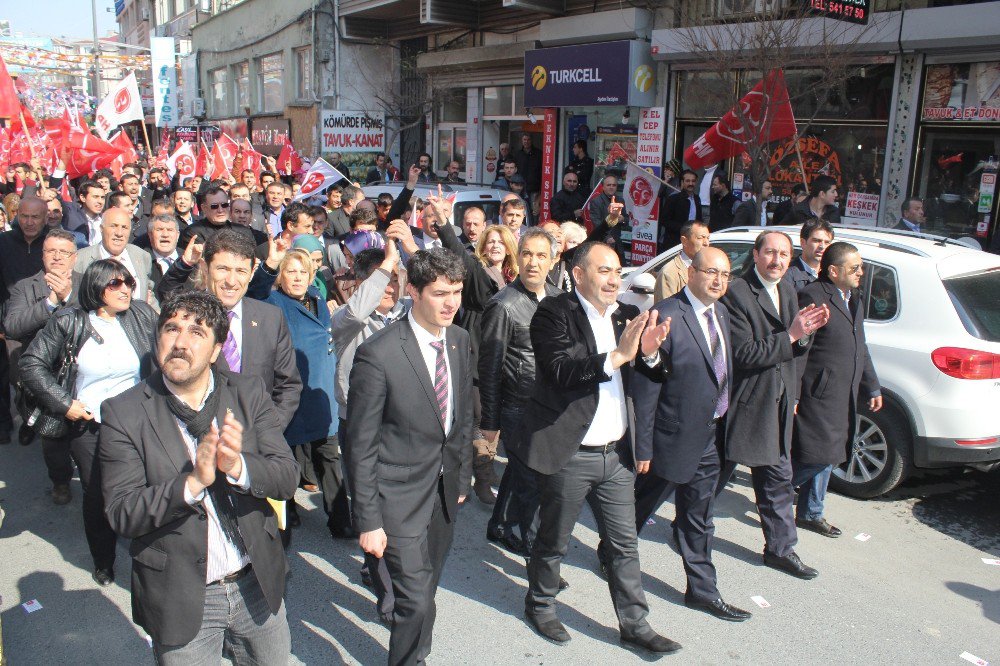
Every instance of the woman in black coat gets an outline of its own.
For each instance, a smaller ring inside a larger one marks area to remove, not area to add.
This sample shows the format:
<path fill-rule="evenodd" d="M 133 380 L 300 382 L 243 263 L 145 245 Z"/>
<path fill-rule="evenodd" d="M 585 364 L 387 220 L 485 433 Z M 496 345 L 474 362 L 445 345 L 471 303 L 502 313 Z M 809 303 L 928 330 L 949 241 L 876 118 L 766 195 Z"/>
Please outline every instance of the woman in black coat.
<path fill-rule="evenodd" d="M 105 517 L 97 457 L 101 403 L 135 385 L 149 372 L 157 317 L 155 311 L 145 302 L 131 300 L 136 281 L 125 267 L 114 259 L 97 260 L 87 268 L 82 277 L 78 296 L 80 307 L 58 311 L 20 356 L 19 365 L 21 380 L 47 414 L 62 417 L 68 422 L 65 434 L 54 438 L 42 437 L 43 451 L 54 487 L 52 497 L 55 504 L 67 504 L 71 499 L 69 484 L 75 463 L 79 470 L 83 494 L 84 529 L 94 562 L 93 578 L 101 586 L 110 585 L 114 578 L 116 536 Z M 75 363 L 64 386 L 57 380 L 70 348 L 75 350 Z"/>

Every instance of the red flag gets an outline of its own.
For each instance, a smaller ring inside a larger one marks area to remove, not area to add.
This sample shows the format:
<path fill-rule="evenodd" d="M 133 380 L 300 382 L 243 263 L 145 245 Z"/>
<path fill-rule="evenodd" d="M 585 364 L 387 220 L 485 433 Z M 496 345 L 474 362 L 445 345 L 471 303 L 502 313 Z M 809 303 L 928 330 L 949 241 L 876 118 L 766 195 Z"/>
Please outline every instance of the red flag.
<path fill-rule="evenodd" d="M 244 138 L 243 143 L 243 170 L 252 170 L 259 183 L 260 175 L 263 169 L 263 155 L 255 150 L 249 140 Z"/>
<path fill-rule="evenodd" d="M 68 202 L 72 201 L 69 186 L 69 178 L 65 176 L 62 180 L 62 184 L 60 188 L 60 197 L 64 202 Z"/>
<path fill-rule="evenodd" d="M 781 70 L 773 70 L 739 101 L 738 110 L 736 106 L 684 151 L 684 161 L 692 169 L 704 168 L 740 154 L 748 147 L 793 136 L 797 131 L 787 90 Z"/>
<path fill-rule="evenodd" d="M 4 128 L 0 128 L 0 172 L 6 173 L 8 167 L 10 163 L 10 156 L 12 148 L 12 140 L 8 129 Z"/>
<path fill-rule="evenodd" d="M 211 151 L 205 144 L 204 139 L 202 139 L 197 158 L 195 170 L 195 175 L 200 176 L 204 178 L 209 176 L 213 170 Z"/>
<path fill-rule="evenodd" d="M 87 129 L 75 127 L 69 133 L 66 143 L 68 160 L 66 165 L 67 177 L 72 178 L 88 175 L 99 169 L 109 167 L 120 153 L 119 149 L 111 144 L 95 136 Z"/>
<path fill-rule="evenodd" d="M 302 168 L 302 159 L 292 145 L 287 139 L 276 161 L 277 168 L 281 173 L 289 175 L 293 174 Z"/>
<path fill-rule="evenodd" d="M 213 149 L 213 155 L 218 154 L 222 156 L 223 166 L 224 170 L 228 171 L 232 168 L 233 162 L 240 148 L 239 144 L 233 139 L 223 132 L 216 140 Z M 216 164 L 216 171 L 220 169 L 220 165 Z M 214 152 L 218 149 L 218 153 Z"/>
<path fill-rule="evenodd" d="M 109 143 L 119 149 L 124 163 L 130 163 L 139 161 L 139 155 L 133 143 L 126 133 L 123 131 L 118 133 L 108 141 Z"/>
<path fill-rule="evenodd" d="M 212 154 L 213 169 L 210 179 L 213 180 L 227 178 L 231 176 L 230 172 L 231 160 L 226 158 L 227 153 L 222 149 L 221 141 L 217 140 L 213 145 Z"/>
<path fill-rule="evenodd" d="M 6 65 L 1 55 L 0 57 L 0 118 L 15 118 L 18 116 L 21 106 L 20 102 L 14 82 L 7 70 Z"/>
<path fill-rule="evenodd" d="M 122 154 L 119 154 L 113 159 L 108 167 L 116 180 L 120 180 L 122 176 L 125 162 Z"/>
<path fill-rule="evenodd" d="M 593 198 L 599 194 L 603 187 L 603 178 L 595 187 L 588 197 L 582 207 L 582 215 L 583 223 L 589 235 L 595 226 L 589 211 L 589 204 Z"/>
<path fill-rule="evenodd" d="M 31 129 L 36 128 L 38 124 L 30 110 L 22 101 L 19 107 L 19 114 L 14 116 L 11 120 L 11 127 L 14 132 L 23 132 L 27 129 Z M 24 124 L 22 125 L 21 119 L 23 116 Z"/>

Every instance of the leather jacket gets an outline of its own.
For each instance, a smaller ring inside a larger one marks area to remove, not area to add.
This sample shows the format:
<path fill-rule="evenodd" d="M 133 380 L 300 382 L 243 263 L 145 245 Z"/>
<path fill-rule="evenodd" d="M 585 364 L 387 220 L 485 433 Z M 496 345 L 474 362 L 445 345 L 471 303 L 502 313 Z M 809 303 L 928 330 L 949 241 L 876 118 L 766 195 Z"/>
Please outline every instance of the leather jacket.
<path fill-rule="evenodd" d="M 78 341 L 77 352 L 81 349 L 87 338 L 97 334 L 89 324 L 89 316 L 78 316 L 82 311 L 78 308 L 66 308 L 55 313 L 27 347 L 20 357 L 19 366 L 21 382 L 32 392 L 40 404 L 53 414 L 65 414 L 70 408 L 75 396 L 58 384 L 56 376 L 61 366 L 68 343 L 74 340 Z M 133 300 L 129 308 L 118 315 L 120 321 L 128 339 L 140 360 L 140 377 L 148 377 L 153 367 L 152 356 L 157 317 L 155 311 L 145 302 Z"/>
<path fill-rule="evenodd" d="M 485 431 L 501 430 L 500 418 L 501 410 L 521 408 L 533 394 L 535 382 L 535 359 L 530 334 L 530 323 L 539 304 L 535 294 L 526 290 L 519 277 L 496 294 L 487 304 L 483 318 L 478 362 L 480 383 L 480 399 L 482 411 L 480 428 Z M 547 298 L 561 293 L 555 286 L 545 283 Z"/>

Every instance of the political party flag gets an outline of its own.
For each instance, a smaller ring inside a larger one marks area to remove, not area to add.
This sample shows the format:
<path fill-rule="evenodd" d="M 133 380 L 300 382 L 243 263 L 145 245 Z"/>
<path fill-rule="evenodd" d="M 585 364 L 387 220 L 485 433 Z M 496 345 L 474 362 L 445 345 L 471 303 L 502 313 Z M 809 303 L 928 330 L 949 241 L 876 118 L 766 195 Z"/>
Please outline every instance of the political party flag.
<path fill-rule="evenodd" d="M 99 169 L 109 167 L 121 151 L 117 147 L 93 135 L 87 128 L 73 127 L 69 133 L 65 144 L 67 155 L 66 171 L 69 178 L 76 178 L 90 174 Z"/>
<path fill-rule="evenodd" d="M 639 223 L 646 223 L 657 202 L 657 197 L 660 187 L 660 180 L 634 163 L 629 160 L 627 167 L 624 188 L 624 203 L 626 211 Z"/>
<path fill-rule="evenodd" d="M 227 179 L 231 176 L 230 171 L 232 163 L 232 157 L 227 158 L 228 152 L 224 149 L 220 140 L 216 140 L 212 149 L 212 160 L 213 168 L 210 179 L 212 180 L 221 179 Z M 235 156 L 235 150 L 230 154 Z"/>
<path fill-rule="evenodd" d="M 9 74 L 5 63 L 2 56 L 0 56 L 0 118 L 6 118 L 11 119 L 17 117 L 21 109 L 21 105 L 13 79 Z"/>
<path fill-rule="evenodd" d="M 118 83 L 96 109 L 94 120 L 95 128 L 101 138 L 106 140 L 112 130 L 127 122 L 144 119 L 140 96 L 134 71 Z"/>
<path fill-rule="evenodd" d="M 684 161 L 692 169 L 704 168 L 740 154 L 749 146 L 754 146 L 792 136 L 797 132 L 794 117 L 782 71 L 776 69 L 771 71 L 721 119 L 684 151 Z"/>
<path fill-rule="evenodd" d="M 166 168 L 171 179 L 177 174 L 181 179 L 181 183 L 186 178 L 194 176 L 196 167 L 196 160 L 194 151 L 191 145 L 187 141 L 182 141 L 166 161 Z"/>
<path fill-rule="evenodd" d="M 276 161 L 278 171 L 283 174 L 290 175 L 295 173 L 302 168 L 302 159 L 292 145 L 290 141 L 286 140 Z"/>
<path fill-rule="evenodd" d="M 204 139 L 201 139 L 201 143 L 196 162 L 195 175 L 203 177 L 209 177 L 213 170 L 211 151 L 205 144 Z"/>
<path fill-rule="evenodd" d="M 131 140 L 125 132 L 119 132 L 108 142 L 120 149 L 122 158 L 125 164 L 139 161 L 139 154 Z"/>
<path fill-rule="evenodd" d="M 346 179 L 346 176 L 321 158 L 318 158 L 304 177 L 299 194 L 294 197 L 295 201 L 305 199 L 320 194 L 328 187 L 342 180 Z"/>
<path fill-rule="evenodd" d="M 263 160 L 264 156 L 260 153 L 256 151 L 248 139 L 244 138 L 243 141 L 242 152 L 243 160 L 242 169 L 252 171 L 259 182 L 261 172 L 263 171 Z"/>

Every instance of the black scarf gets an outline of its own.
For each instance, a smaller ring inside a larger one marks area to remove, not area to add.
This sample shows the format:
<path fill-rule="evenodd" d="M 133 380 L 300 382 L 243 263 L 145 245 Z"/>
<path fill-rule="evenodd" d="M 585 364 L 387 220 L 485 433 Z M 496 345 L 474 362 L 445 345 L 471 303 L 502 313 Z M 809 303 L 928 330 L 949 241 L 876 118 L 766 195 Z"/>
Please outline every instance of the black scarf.
<path fill-rule="evenodd" d="M 194 410 L 168 390 L 166 394 L 168 407 L 173 415 L 182 422 L 190 435 L 198 442 L 209 432 L 217 414 L 221 395 L 218 372 L 212 367 L 213 379 L 213 390 L 205 399 L 205 403 L 201 410 Z M 217 474 L 215 481 L 207 489 L 209 495 L 212 499 L 220 525 L 225 536 L 242 554 L 246 552 L 239 530 L 234 499 L 229 491 L 227 481 Z"/>

